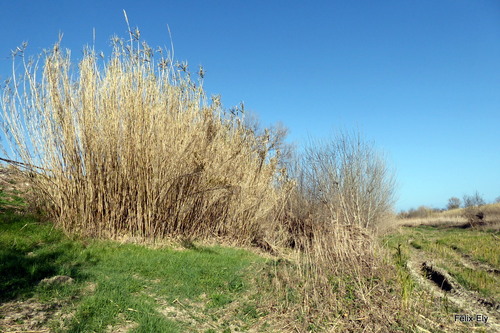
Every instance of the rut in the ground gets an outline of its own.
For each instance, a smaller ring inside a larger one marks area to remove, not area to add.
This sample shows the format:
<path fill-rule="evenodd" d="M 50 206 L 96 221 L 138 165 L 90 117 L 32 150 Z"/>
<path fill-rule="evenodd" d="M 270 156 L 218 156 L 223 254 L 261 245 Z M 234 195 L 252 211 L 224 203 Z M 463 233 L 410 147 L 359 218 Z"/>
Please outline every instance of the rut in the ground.
<path fill-rule="evenodd" d="M 425 275 L 428 279 L 432 281 L 440 288 L 445 291 L 449 292 L 454 290 L 455 289 L 451 282 L 450 283 L 451 279 L 447 276 L 447 274 L 437 269 L 431 265 L 430 266 L 427 262 L 423 262 L 421 266 L 421 270 L 425 273 Z"/>
<path fill-rule="evenodd" d="M 411 259 L 407 261 L 406 267 L 415 281 L 424 288 L 430 291 L 437 296 L 447 299 L 455 304 L 460 308 L 468 313 L 479 314 L 485 315 L 489 317 L 488 323 L 486 325 L 491 332 L 500 332 L 500 304 L 481 298 L 476 293 L 464 289 L 445 271 L 439 268 L 427 261 L 415 260 Z M 445 290 L 449 288 L 449 292 Z"/>
<path fill-rule="evenodd" d="M 488 300 L 481 297 L 470 291 L 463 289 L 445 270 L 438 268 L 427 262 L 423 262 L 421 265 L 421 270 L 425 275 L 428 279 L 435 283 L 439 288 L 446 292 L 451 292 L 463 297 L 474 301 L 474 303 L 479 304 L 488 308 L 495 310 L 500 310 L 500 303 L 497 303 L 492 300 Z"/>
<path fill-rule="evenodd" d="M 466 267 L 472 269 L 478 269 L 483 270 L 489 273 L 498 274 L 500 274 L 500 269 L 498 269 L 486 263 L 478 261 L 468 254 L 465 253 L 461 251 L 458 247 L 454 245 L 450 245 L 449 247 L 454 250 L 457 254 L 461 256 L 462 260 L 462 264 Z"/>

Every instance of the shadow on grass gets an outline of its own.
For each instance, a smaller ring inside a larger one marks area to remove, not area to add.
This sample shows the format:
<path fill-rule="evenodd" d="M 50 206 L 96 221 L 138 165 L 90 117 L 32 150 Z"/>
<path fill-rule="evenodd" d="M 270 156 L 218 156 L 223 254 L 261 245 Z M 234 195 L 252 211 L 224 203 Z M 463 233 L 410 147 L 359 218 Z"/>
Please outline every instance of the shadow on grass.
<path fill-rule="evenodd" d="M 210 248 L 201 246 L 197 246 L 191 239 L 186 238 L 182 238 L 180 241 L 180 244 L 184 249 L 191 250 L 201 253 L 205 253 L 216 254 L 217 252 Z"/>
<path fill-rule="evenodd" d="M 40 280 L 57 275 L 66 275 L 76 279 L 82 279 L 86 278 L 80 273 L 81 266 L 88 261 L 82 254 L 82 246 L 75 242 L 71 242 L 60 232 L 54 229 L 50 224 L 38 222 L 35 217 L 16 213 L 8 209 L 0 214 L 0 302 L 5 302 L 17 298 L 31 297 L 36 292 Z"/>

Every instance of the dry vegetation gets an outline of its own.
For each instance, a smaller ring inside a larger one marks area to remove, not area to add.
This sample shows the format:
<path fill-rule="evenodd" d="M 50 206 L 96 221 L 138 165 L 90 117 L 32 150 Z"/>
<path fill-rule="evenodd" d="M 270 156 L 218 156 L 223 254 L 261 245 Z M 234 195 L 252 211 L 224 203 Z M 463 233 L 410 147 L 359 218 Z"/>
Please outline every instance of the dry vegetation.
<path fill-rule="evenodd" d="M 389 272 L 369 229 L 378 225 L 391 207 L 394 187 L 392 174 L 373 147 L 356 135 L 343 134 L 320 145 L 310 146 L 303 158 L 283 159 L 283 130 L 271 129 L 260 130 L 246 123 L 242 110 L 223 111 L 219 97 L 206 98 L 203 88 L 203 69 L 199 69 L 199 78 L 193 81 L 185 63 L 177 63 L 162 50 L 154 50 L 139 40 L 139 31 L 134 31 L 129 42 L 115 38 L 113 54 L 109 60 L 101 60 L 94 50 L 87 49 L 76 69 L 71 63 L 69 51 L 63 51 L 59 43 L 36 60 L 28 60 L 20 49 L 23 72 L 21 77 L 14 76 L 3 89 L 1 104 L 4 133 L 12 145 L 3 149 L 6 156 L 21 163 L 15 164 L 34 185 L 34 207 L 70 235 L 101 238 L 127 237 L 159 241 L 170 238 L 225 241 L 241 245 L 255 245 L 264 250 L 291 260 L 296 264 L 279 266 L 272 280 L 274 291 L 287 301 L 292 289 L 295 302 L 268 300 L 268 306 L 279 320 L 295 321 L 294 329 L 309 330 L 324 328 L 343 330 L 395 330 L 410 323 L 400 315 L 401 300 L 396 287 L 388 287 L 394 276 Z"/>
<path fill-rule="evenodd" d="M 464 208 L 456 208 L 443 211 L 436 211 L 422 206 L 412 212 L 412 216 L 408 216 L 408 213 L 399 215 L 399 217 L 395 222 L 400 225 L 409 226 L 429 225 L 445 227 L 448 226 L 454 226 L 466 228 L 472 227 L 491 228 L 497 228 L 500 224 L 500 203 L 494 203 L 478 206 L 472 206 Z M 480 220 L 476 215 L 481 214 L 482 218 Z"/>
<path fill-rule="evenodd" d="M 265 227 L 263 221 L 283 196 L 273 186 L 277 171 L 276 157 L 270 156 L 277 140 L 273 133 L 258 136 L 231 117 L 225 117 L 217 100 L 208 105 L 200 83 L 192 83 L 182 64 L 173 65 L 169 59 L 155 60 L 148 45 L 127 45 L 117 39 L 111 60 L 100 69 L 95 53 L 89 49 L 78 66 L 78 78 L 72 81 L 69 53 L 63 53 L 58 44 L 45 55 L 41 81 L 37 82 L 38 67 L 24 62 L 26 73 L 21 88 L 15 80 L 4 95 L 3 106 L 8 132 L 17 154 L 25 164 L 40 166 L 29 168 L 40 197 L 46 200 L 45 210 L 65 231 L 95 237 L 116 237 L 123 234 L 147 238 L 181 235 L 188 237 L 228 236 L 245 242 Z M 22 99 L 22 109 L 19 104 L 18 98 Z"/>

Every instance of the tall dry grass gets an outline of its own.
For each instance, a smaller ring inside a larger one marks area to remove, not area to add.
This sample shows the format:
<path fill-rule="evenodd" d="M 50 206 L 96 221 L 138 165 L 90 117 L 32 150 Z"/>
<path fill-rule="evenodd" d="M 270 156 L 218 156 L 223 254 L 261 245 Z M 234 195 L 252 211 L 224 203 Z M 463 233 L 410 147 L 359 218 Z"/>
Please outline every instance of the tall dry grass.
<path fill-rule="evenodd" d="M 246 242 L 265 231 L 269 215 L 280 200 L 281 194 L 276 186 L 277 172 L 276 139 L 270 130 L 259 135 L 245 125 L 241 115 L 223 112 L 219 97 L 208 99 L 203 90 L 203 68 L 199 72 L 199 80 L 193 81 L 185 63 L 176 63 L 161 50 L 154 51 L 133 34 L 129 43 L 115 37 L 113 52 L 108 60 L 102 59 L 89 48 L 76 66 L 72 65 L 69 51 L 63 51 L 59 42 L 33 62 L 22 57 L 22 75 L 13 79 L 3 91 L 2 104 L 4 131 L 12 143 L 13 157 L 28 165 L 38 192 L 50 217 L 67 232 L 100 237 L 116 237 L 124 234 L 141 237 L 158 238 L 169 236 L 201 237 L 226 236 Z"/>

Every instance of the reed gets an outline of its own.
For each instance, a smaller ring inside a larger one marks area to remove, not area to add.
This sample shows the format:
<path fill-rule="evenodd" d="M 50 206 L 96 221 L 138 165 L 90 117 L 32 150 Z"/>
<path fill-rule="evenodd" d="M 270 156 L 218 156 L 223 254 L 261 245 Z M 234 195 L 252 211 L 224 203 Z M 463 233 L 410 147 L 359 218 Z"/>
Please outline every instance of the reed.
<path fill-rule="evenodd" d="M 276 151 L 277 144 L 273 132 L 268 130 L 258 134 L 246 125 L 241 113 L 224 111 L 217 96 L 208 99 L 203 89 L 203 68 L 197 80 L 192 79 L 186 63 L 177 63 L 161 49 L 154 51 L 133 33 L 129 42 L 114 37 L 113 55 L 107 60 L 98 56 L 94 50 L 88 48 L 76 67 L 71 63 L 69 51 L 63 51 L 59 42 L 35 61 L 25 59 L 21 52 L 23 74 L 13 79 L 3 91 L 2 104 L 4 130 L 12 144 L 13 160 L 20 159 L 31 174 L 38 196 L 44 199 L 44 208 L 52 219 L 67 232 L 95 237 L 114 238 L 124 235 L 153 239 L 179 235 L 186 237 L 229 237 L 245 243 L 251 241 L 256 234 L 262 234 L 268 216 L 279 201 L 281 195 L 275 186 L 278 169 Z"/>

